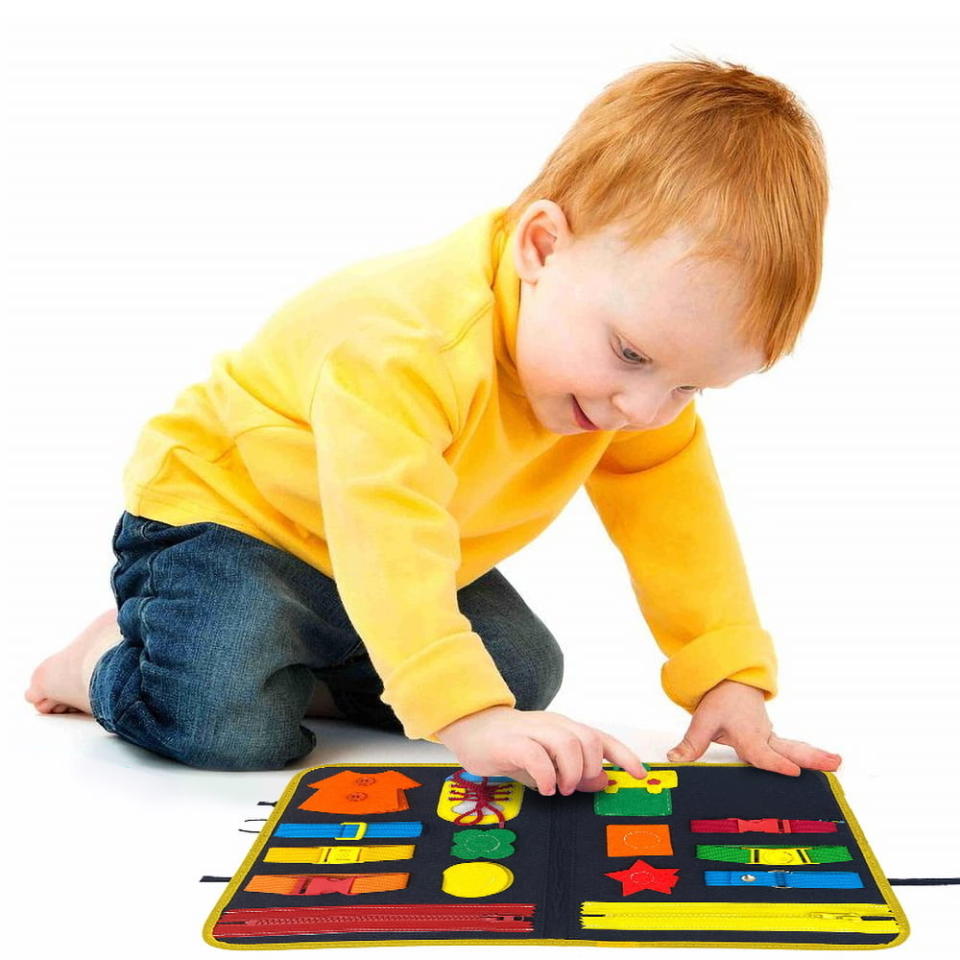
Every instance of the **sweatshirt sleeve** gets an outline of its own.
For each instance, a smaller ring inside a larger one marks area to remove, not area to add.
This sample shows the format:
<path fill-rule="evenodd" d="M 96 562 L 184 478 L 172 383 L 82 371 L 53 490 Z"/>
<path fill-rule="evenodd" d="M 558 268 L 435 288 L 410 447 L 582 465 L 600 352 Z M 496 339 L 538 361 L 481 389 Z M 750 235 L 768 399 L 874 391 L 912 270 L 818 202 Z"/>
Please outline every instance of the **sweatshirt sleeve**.
<path fill-rule="evenodd" d="M 671 700 L 692 713 L 704 693 L 725 678 L 761 688 L 767 700 L 776 694 L 776 659 L 770 635 L 759 623 L 740 547 L 730 518 L 700 416 L 691 401 L 671 424 L 656 430 L 620 434 L 611 443 L 584 485 L 612 540 L 623 554 L 642 614 L 658 646 L 668 658 L 661 671 L 661 684 Z"/>
<path fill-rule="evenodd" d="M 408 736 L 437 742 L 433 732 L 466 715 L 493 705 L 515 706 L 515 699 L 482 641 L 458 607 L 456 575 L 461 562 L 459 526 L 447 508 L 457 484 L 457 476 L 443 456 L 458 430 L 458 402 L 447 367 L 434 336 L 389 322 L 370 324 L 333 348 L 321 365 L 309 412 L 316 445 L 319 491 L 325 534 L 338 590 L 346 611 L 385 686 L 381 699 L 392 707 Z"/>

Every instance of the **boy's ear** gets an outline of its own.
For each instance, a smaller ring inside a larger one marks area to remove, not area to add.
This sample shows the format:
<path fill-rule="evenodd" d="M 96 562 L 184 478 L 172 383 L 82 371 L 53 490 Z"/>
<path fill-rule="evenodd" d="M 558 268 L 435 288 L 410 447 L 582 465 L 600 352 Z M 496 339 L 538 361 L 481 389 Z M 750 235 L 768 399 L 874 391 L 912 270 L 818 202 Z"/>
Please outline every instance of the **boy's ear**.
<path fill-rule="evenodd" d="M 559 206 L 551 200 L 538 200 L 527 207 L 517 224 L 514 255 L 517 272 L 521 279 L 529 283 L 535 283 L 544 267 L 548 256 L 553 252 L 559 240 L 570 233 L 566 218 Z"/>

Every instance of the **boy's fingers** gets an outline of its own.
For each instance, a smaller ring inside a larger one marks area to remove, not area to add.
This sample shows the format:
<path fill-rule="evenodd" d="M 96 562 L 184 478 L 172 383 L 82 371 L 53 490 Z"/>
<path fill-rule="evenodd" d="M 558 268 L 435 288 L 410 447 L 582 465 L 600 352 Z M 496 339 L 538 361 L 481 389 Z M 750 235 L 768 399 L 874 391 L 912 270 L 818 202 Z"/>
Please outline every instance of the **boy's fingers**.
<path fill-rule="evenodd" d="M 536 784 L 530 776 L 524 771 L 514 770 L 508 774 L 513 780 L 522 784 L 533 791 L 538 789 Z"/>
<path fill-rule="evenodd" d="M 580 777 L 573 790 L 595 790 L 607 784 L 607 777 L 603 769 L 603 762 L 604 756 L 602 734 L 596 729 L 580 723 L 571 722 L 571 727 L 578 738 L 582 755 L 582 768 Z"/>
<path fill-rule="evenodd" d="M 648 772 L 639 757 L 623 743 L 609 734 L 602 733 L 603 755 L 639 780 L 646 777 Z"/>
<path fill-rule="evenodd" d="M 573 793 L 583 774 L 583 749 L 579 738 L 571 731 L 556 728 L 552 728 L 545 732 L 539 742 L 552 758 L 557 771 L 557 788 L 564 796 Z"/>
<path fill-rule="evenodd" d="M 597 730 L 590 730 L 581 740 L 584 752 L 584 769 L 580 784 L 578 784 L 578 789 L 594 790 L 601 789 L 607 785 L 608 777 L 603 767 L 604 754 L 602 737 Z"/>
<path fill-rule="evenodd" d="M 774 736 L 770 736 L 770 746 L 779 753 L 793 761 L 802 768 L 833 771 L 839 767 L 842 759 L 839 755 L 824 751 L 805 742 L 785 739 Z"/>
<path fill-rule="evenodd" d="M 668 761 L 673 762 L 692 762 L 702 755 L 709 747 L 713 735 L 716 731 L 713 724 L 709 723 L 698 715 L 694 715 L 682 740 L 666 754 Z"/>
<path fill-rule="evenodd" d="M 746 740 L 740 739 L 734 745 L 735 750 L 742 760 L 756 767 L 789 776 L 799 776 L 802 771 L 800 767 L 787 757 L 774 750 L 768 743 L 762 740 Z"/>
<path fill-rule="evenodd" d="M 549 754 L 539 742 L 532 740 L 527 740 L 525 745 L 516 752 L 515 759 L 518 767 L 529 772 L 535 784 L 535 788 L 543 795 L 552 795 L 556 788 L 556 770 Z"/>
<path fill-rule="evenodd" d="M 577 789 L 584 792 L 597 792 L 606 788 L 610 779 L 608 773 L 604 772 L 594 776 L 586 777 L 578 784 Z"/>

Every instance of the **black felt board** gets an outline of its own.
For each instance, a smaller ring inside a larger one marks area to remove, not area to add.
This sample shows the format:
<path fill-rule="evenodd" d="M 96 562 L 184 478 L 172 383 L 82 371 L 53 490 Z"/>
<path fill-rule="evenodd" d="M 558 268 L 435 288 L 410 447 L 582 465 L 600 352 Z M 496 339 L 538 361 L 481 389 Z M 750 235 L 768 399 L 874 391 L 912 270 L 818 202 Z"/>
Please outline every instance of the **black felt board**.
<path fill-rule="evenodd" d="M 301 771 L 292 780 L 205 924 L 204 939 L 212 945 L 233 949 L 372 945 L 467 943 L 718 946 L 792 946 L 800 948 L 873 948 L 897 945 L 909 934 L 906 918 L 847 805 L 834 774 L 806 770 L 795 779 L 742 764 L 646 764 L 650 771 L 675 770 L 678 776 L 670 816 L 600 815 L 594 812 L 594 794 L 585 792 L 547 797 L 525 788 L 519 814 L 503 824 L 517 835 L 512 856 L 494 861 L 511 869 L 515 881 L 503 892 L 478 898 L 458 898 L 441 890 L 442 870 L 462 861 L 451 854 L 452 835 L 469 827 L 439 818 L 436 808 L 444 779 L 460 767 L 449 764 L 327 764 Z M 392 930 L 275 936 L 229 937 L 220 921 L 224 913 L 252 908 L 359 907 L 382 904 L 520 904 L 533 906 L 532 931 L 434 932 Z M 583 929 L 580 904 L 592 901 L 628 903 L 728 903 L 733 914 L 754 904 L 876 904 L 885 907 L 884 933 L 815 931 L 612 929 Z M 791 871 L 855 871 L 864 883 L 860 889 L 830 889 L 706 886 L 705 870 L 776 870 L 696 858 L 697 844 L 802 845 L 844 845 L 853 860 L 791 867 Z M 388 813 L 355 815 L 309 812 L 297 807 L 315 792 L 307 785 L 344 770 L 373 773 L 397 770 L 423 785 L 403 791 L 410 809 Z M 642 857 L 656 867 L 677 868 L 678 881 L 669 894 L 646 890 L 623 896 L 620 883 L 604 874 L 626 868 L 637 858 L 606 856 L 607 824 L 669 824 L 673 855 Z M 319 873 L 409 872 L 406 889 L 356 895 L 335 892 L 306 896 L 246 892 L 243 888 L 254 874 Z M 263 862 L 268 847 L 306 845 L 414 844 L 412 859 L 319 865 Z M 422 835 L 410 838 L 314 839 L 272 838 L 278 823 L 338 823 L 355 820 L 376 823 L 417 820 L 423 824 Z M 841 821 L 835 833 L 785 835 L 765 833 L 691 833 L 690 819 L 767 818 Z"/>

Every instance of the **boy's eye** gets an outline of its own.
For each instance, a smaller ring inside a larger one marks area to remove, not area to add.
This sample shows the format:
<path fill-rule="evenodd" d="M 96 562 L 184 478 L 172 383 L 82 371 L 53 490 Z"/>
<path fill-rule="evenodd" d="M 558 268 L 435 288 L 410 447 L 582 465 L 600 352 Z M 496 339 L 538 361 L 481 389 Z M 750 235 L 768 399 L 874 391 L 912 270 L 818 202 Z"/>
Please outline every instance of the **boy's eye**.
<path fill-rule="evenodd" d="M 646 358 L 627 347 L 621 347 L 621 357 L 628 362 L 636 364 L 642 363 L 646 361 Z"/>
<path fill-rule="evenodd" d="M 647 361 L 647 358 L 637 353 L 629 347 L 624 347 L 621 343 L 620 356 L 627 362 L 636 365 L 641 365 Z M 683 393 L 699 393 L 703 390 L 695 386 L 681 386 L 676 389 Z"/>

